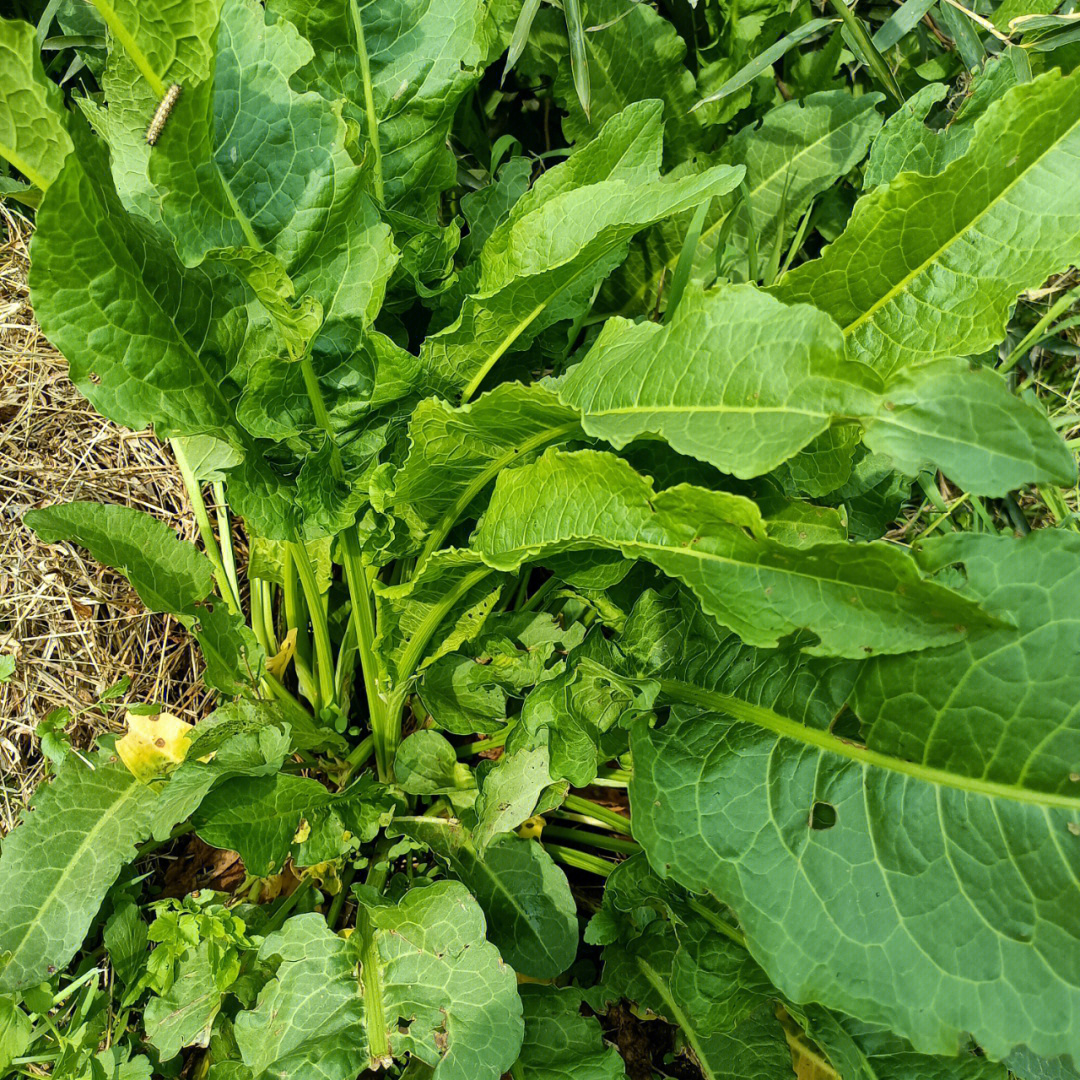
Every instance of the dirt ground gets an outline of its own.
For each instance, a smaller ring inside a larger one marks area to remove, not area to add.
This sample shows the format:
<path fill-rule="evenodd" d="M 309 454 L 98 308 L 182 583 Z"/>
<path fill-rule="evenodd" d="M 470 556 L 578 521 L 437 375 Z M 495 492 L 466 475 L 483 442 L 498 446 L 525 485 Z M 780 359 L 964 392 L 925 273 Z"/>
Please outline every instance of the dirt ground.
<path fill-rule="evenodd" d="M 58 709 L 67 709 L 71 718 L 63 726 L 74 747 L 86 747 L 99 731 L 118 727 L 123 704 L 156 701 L 191 721 L 206 712 L 206 695 L 198 676 L 199 662 L 187 633 L 171 617 L 147 614 L 122 576 L 95 564 L 84 552 L 67 545 L 43 545 L 22 522 L 25 511 L 63 501 L 88 500 L 125 504 L 154 514 L 189 539 L 197 534 L 182 480 L 167 448 L 148 433 L 123 429 L 98 416 L 68 379 L 66 362 L 45 340 L 33 319 L 27 277 L 31 227 L 16 209 L 0 204 L 0 655 L 14 658 L 14 672 L 0 683 L 0 835 L 9 830 L 45 767 L 33 735 L 36 725 Z M 126 676 L 131 685 L 100 710 L 94 703 Z"/>

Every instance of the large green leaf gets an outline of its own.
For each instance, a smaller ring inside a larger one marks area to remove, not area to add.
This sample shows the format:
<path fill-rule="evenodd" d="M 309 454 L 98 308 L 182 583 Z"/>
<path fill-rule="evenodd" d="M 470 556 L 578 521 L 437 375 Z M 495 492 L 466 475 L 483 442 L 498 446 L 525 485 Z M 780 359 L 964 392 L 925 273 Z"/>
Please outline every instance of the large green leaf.
<path fill-rule="evenodd" d="M 406 521 L 418 541 L 430 538 L 424 550 L 433 550 L 504 467 L 531 460 L 545 448 L 583 435 L 575 412 L 560 404 L 553 390 L 537 384 L 506 383 L 499 386 L 472 403 L 455 409 L 440 398 L 425 399 L 415 408 L 409 422 L 409 454 L 396 474 L 390 510 Z"/>
<path fill-rule="evenodd" d="M 158 1050 L 163 1061 L 173 1058 L 185 1047 L 192 1045 L 207 1046 L 212 1025 L 221 1008 L 223 994 L 218 985 L 211 957 L 211 941 L 204 940 L 178 963 L 174 983 L 164 995 L 152 997 L 147 1003 L 144 1015 L 144 1024 L 148 1041 Z"/>
<path fill-rule="evenodd" d="M 101 413 L 120 424 L 139 431 L 153 422 L 157 436 L 211 434 L 241 447 L 245 439 L 235 422 L 227 377 L 245 340 L 247 298 L 238 281 L 223 269 L 184 269 L 173 252 L 138 218 L 126 214 L 111 184 L 104 148 L 83 131 L 76 131 L 76 147 L 42 202 L 32 247 L 30 285 L 35 314 L 46 336 L 68 359 L 72 381 Z"/>
<path fill-rule="evenodd" d="M 575 902 L 564 874 L 539 843 L 508 834 L 479 854 L 462 823 L 434 817 L 397 817 L 392 827 L 425 844 L 473 894 L 487 918 L 489 937 L 516 971 L 531 978 L 551 979 L 571 966 L 576 956 L 579 937 Z"/>
<path fill-rule="evenodd" d="M 1047 534 L 1033 545 L 977 536 L 929 550 L 933 565 L 970 558 L 968 591 L 1019 628 L 984 631 L 967 645 L 910 660 L 873 662 L 854 700 L 872 716 L 866 744 L 838 735 L 789 707 L 781 665 L 750 699 L 703 667 L 677 661 L 660 671 L 661 690 L 671 700 L 690 704 L 660 729 L 638 724 L 632 736 L 635 770 L 630 792 L 635 834 L 656 871 L 695 892 L 708 892 L 733 908 L 754 956 L 783 993 L 794 1001 L 815 1001 L 893 1030 L 925 1054 L 958 1054 L 972 1036 L 994 1060 L 1023 1045 L 1045 1057 L 1078 1053 L 1080 981 L 1071 944 L 1080 930 L 1073 898 L 1080 866 L 1080 796 L 1070 778 L 1076 740 L 1072 701 L 1057 669 L 1046 680 L 1063 705 L 1027 706 L 1025 653 L 1047 657 L 1051 635 L 1061 635 L 1062 654 L 1076 652 L 1066 586 L 1057 618 L 1047 612 L 1048 583 L 1078 572 L 1080 548 L 1065 534 Z M 684 627 L 681 656 L 709 655 Z M 1034 619 L 1047 638 L 1028 645 Z"/>
<path fill-rule="evenodd" d="M 1066 267 L 1080 255 L 1080 189 L 1061 180 L 1075 171 L 1080 151 L 1080 78 L 1053 71 L 1014 89 L 991 106 L 977 123 L 967 152 L 934 176 L 905 173 L 860 199 L 842 236 L 817 259 L 787 274 L 775 290 L 782 300 L 811 302 L 831 315 L 843 330 L 852 356 L 886 372 L 938 357 L 979 353 L 1002 339 L 1009 309 L 1022 289 L 1038 286 L 1052 273 Z"/>
<path fill-rule="evenodd" d="M 581 1015 L 582 992 L 574 987 L 559 988 L 552 986 L 525 984 L 520 987 L 525 1029 L 521 1052 L 512 1074 L 522 1080 L 625 1080 L 625 1065 L 616 1048 L 606 1044 L 597 1019 Z"/>
<path fill-rule="evenodd" d="M 470 396 L 493 364 L 511 348 L 524 348 L 541 329 L 560 319 L 575 315 L 586 307 L 594 287 L 624 256 L 625 245 L 634 234 L 651 224 L 734 188 L 743 175 L 739 167 L 719 166 L 679 179 L 661 179 L 657 168 L 661 135 L 658 120 L 660 102 L 639 102 L 612 118 L 596 140 L 551 173 L 548 185 L 537 185 L 517 202 L 506 221 L 496 229 L 480 253 L 480 275 L 476 293 L 466 300 L 459 317 L 452 325 L 426 339 L 420 355 L 430 381 L 446 393 L 464 387 Z M 627 161 L 623 146 L 639 147 L 637 161 Z M 590 165 L 587 171 L 573 159 L 580 155 Z"/>
<path fill-rule="evenodd" d="M 420 5 L 401 0 L 351 0 L 347 3 L 272 0 L 270 10 L 294 22 L 313 47 L 315 57 L 293 78 L 296 86 L 317 91 L 329 102 L 343 101 L 343 115 L 361 130 L 365 142 L 371 139 L 366 105 L 368 92 L 378 129 L 385 205 L 427 219 L 435 218 L 440 193 L 453 185 L 456 175 L 454 159 L 445 142 L 458 103 L 476 86 L 486 66 L 504 45 L 512 15 L 510 6 L 501 0 L 438 0 Z M 357 35 L 357 19 L 362 25 L 363 45 Z M 365 156 L 362 145 L 357 158 Z"/>
<path fill-rule="evenodd" d="M 461 883 L 443 880 L 428 887 L 412 889 L 396 903 L 366 892 L 362 894 L 358 929 L 347 941 L 335 935 L 318 914 L 295 916 L 261 945 L 260 959 L 279 962 L 276 977 L 262 990 L 257 1007 L 236 1017 L 236 1037 L 244 1060 L 255 1078 L 313 1076 L 328 1080 L 350 1080 L 367 1066 L 378 1068 L 411 1054 L 433 1068 L 433 1080 L 494 1080 L 515 1061 L 522 1038 L 521 1010 L 513 971 L 503 962 L 496 948 L 484 939 L 485 923 L 480 909 Z M 362 985 L 356 978 L 359 963 Z"/>
<path fill-rule="evenodd" d="M 69 754 L 54 781 L 40 785 L 20 824 L 5 838 L 0 856 L 0 880 L 4 881 L 5 913 L 0 929 L 0 993 L 9 993 L 39 983 L 64 967 L 77 952 L 106 894 L 122 868 L 136 856 L 136 845 L 149 837 L 157 796 L 128 771 L 114 753 L 109 739 L 86 761 Z"/>
<path fill-rule="evenodd" d="M 131 45 L 144 59 L 146 64 L 167 86 L 175 82 L 189 91 L 208 77 L 213 67 L 214 41 L 222 0 L 110 0 L 107 6 L 113 31 L 109 36 L 109 52 L 101 82 L 107 107 L 103 108 L 93 96 L 77 97 L 76 101 L 109 144 L 113 180 L 122 203 L 133 212 L 152 221 L 160 221 L 160 206 L 147 176 L 152 153 L 144 135 L 159 103 L 159 94 L 133 59 Z M 117 33 L 127 36 L 123 43 Z"/>
<path fill-rule="evenodd" d="M 986 371 L 969 371 L 963 362 L 945 361 L 909 369 L 884 385 L 867 365 L 844 361 L 844 339 L 832 319 L 808 305 L 783 306 L 750 285 L 706 291 L 690 289 L 667 324 L 610 319 L 583 361 L 572 370 L 558 390 L 561 401 L 582 411 L 584 428 L 620 448 L 641 434 L 658 432 L 676 449 L 742 478 L 756 476 L 775 468 L 835 424 L 856 419 L 864 425 L 870 449 L 890 454 L 903 470 L 917 474 L 930 461 L 963 487 L 978 494 L 1002 495 L 1026 482 L 1073 483 L 1076 462 L 1042 413 L 1012 396 L 1001 379 Z"/>
<path fill-rule="evenodd" d="M 766 538 L 755 505 L 740 497 L 683 484 L 658 493 L 622 459 L 592 451 L 569 453 L 551 450 L 533 464 L 502 474 L 473 541 L 485 560 L 498 569 L 510 570 L 545 553 L 596 548 L 616 549 L 629 558 L 643 558 L 690 586 L 707 612 L 752 645 L 771 646 L 798 629 L 809 629 L 821 639 L 815 652 L 855 657 L 920 649 L 957 640 L 970 629 L 994 622 L 973 603 L 922 577 L 913 561 L 894 546 L 830 544 L 796 550 Z"/>
<path fill-rule="evenodd" d="M 882 122 L 875 106 L 882 99 L 874 93 L 855 97 L 845 91 L 826 91 L 780 105 L 766 113 L 761 122 L 748 125 L 723 144 L 715 158 L 721 163 L 744 166 L 749 209 L 735 191 L 713 202 L 706 217 L 695 254 L 692 280 L 701 280 L 716 267 L 716 247 L 728 216 L 734 212 L 726 243 L 745 253 L 751 221 L 760 252 L 772 250 L 783 207 L 788 218 L 803 212 L 812 199 L 859 162 Z M 686 214 L 660 224 L 633 241 L 626 261 L 603 286 L 595 304 L 597 313 L 620 313 L 633 318 L 653 309 L 661 283 L 673 275 L 691 217 Z M 734 267 L 733 272 L 743 273 L 742 267 Z"/>
<path fill-rule="evenodd" d="M 0 66 L 5 92 L 0 107 L 0 155 L 40 188 L 46 189 L 57 176 L 73 145 L 64 125 L 62 94 L 57 86 L 45 76 L 38 49 L 34 27 L 24 21 L 3 19 L 0 23 Z"/>

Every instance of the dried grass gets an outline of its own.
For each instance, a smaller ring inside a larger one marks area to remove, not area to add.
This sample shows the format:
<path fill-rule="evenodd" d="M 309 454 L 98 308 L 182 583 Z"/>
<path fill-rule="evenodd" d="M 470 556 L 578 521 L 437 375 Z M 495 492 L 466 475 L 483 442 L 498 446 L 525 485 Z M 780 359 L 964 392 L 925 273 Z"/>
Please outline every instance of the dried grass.
<path fill-rule="evenodd" d="M 8 830 L 42 774 L 43 763 L 34 734 L 37 723 L 56 708 L 67 707 L 74 717 L 67 730 L 75 747 L 86 747 L 100 731 L 117 728 L 116 721 L 87 708 L 125 675 L 131 678 L 130 690 L 118 703 L 158 701 L 190 721 L 205 713 L 209 701 L 199 677 L 200 663 L 190 637 L 173 618 L 148 614 L 123 577 L 98 565 L 76 546 L 42 544 L 21 521 L 26 510 L 74 499 L 119 503 L 153 513 L 190 540 L 197 532 L 182 481 L 168 450 L 148 432 L 134 433 L 101 418 L 68 380 L 66 362 L 44 339 L 31 314 L 27 284 L 29 223 L 14 210 L 0 204 L 0 652 L 15 656 L 15 674 L 0 686 L 0 835 Z"/>

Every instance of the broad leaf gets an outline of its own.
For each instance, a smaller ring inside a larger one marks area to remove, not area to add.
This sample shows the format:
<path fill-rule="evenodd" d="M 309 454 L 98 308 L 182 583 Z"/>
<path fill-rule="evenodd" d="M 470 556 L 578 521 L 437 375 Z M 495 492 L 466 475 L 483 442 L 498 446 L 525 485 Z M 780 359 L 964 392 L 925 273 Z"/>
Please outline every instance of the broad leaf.
<path fill-rule="evenodd" d="M 789 218 L 803 212 L 812 199 L 858 163 L 881 122 L 876 106 L 881 99 L 874 93 L 855 98 L 845 92 L 827 91 L 781 105 L 765 114 L 760 124 L 749 124 L 721 147 L 716 160 L 722 163 L 744 166 L 749 209 L 735 191 L 713 202 L 706 218 L 695 255 L 693 281 L 710 277 L 716 266 L 716 248 L 729 215 L 734 214 L 726 242 L 744 256 L 751 222 L 759 251 L 768 251 L 775 243 L 782 205 Z M 595 309 L 635 317 L 654 308 L 662 281 L 673 275 L 689 222 L 688 214 L 651 229 L 632 243 L 627 260 L 602 287 Z M 738 265 L 731 272 L 744 273 Z"/>
<path fill-rule="evenodd" d="M 38 50 L 34 27 L 22 20 L 0 20 L 0 70 L 3 74 L 5 93 L 0 108 L 0 155 L 41 189 L 47 189 L 58 174 L 73 145 L 64 125 L 62 96 L 57 86 L 45 76 Z"/>
<path fill-rule="evenodd" d="M 119 424 L 139 431 L 152 423 L 158 436 L 210 434 L 241 447 L 245 440 L 234 420 L 227 376 L 244 341 L 248 321 L 242 309 L 247 299 L 237 279 L 224 270 L 184 269 L 173 252 L 138 218 L 126 214 L 112 185 L 103 148 L 82 132 L 76 132 L 76 147 L 46 195 L 37 218 L 30 281 L 34 311 L 45 335 L 68 359 L 72 381 L 100 412 Z"/>
<path fill-rule="evenodd" d="M 903 471 L 918 473 L 929 461 L 969 491 L 1000 495 L 1027 482 L 1072 483 L 1076 464 L 1058 435 L 1040 413 L 1011 395 L 1001 379 L 986 371 L 968 372 L 963 362 L 945 361 L 908 369 L 884 385 L 869 366 L 845 361 L 843 336 L 826 314 L 805 305 L 782 306 L 749 285 L 704 292 L 694 289 L 686 294 L 673 318 L 664 324 L 609 319 L 591 350 L 560 386 L 560 400 L 582 411 L 585 430 L 621 448 L 640 434 L 657 432 L 676 449 L 744 479 L 771 471 L 837 423 L 857 418 L 866 428 L 866 443 L 875 451 L 889 454 Z"/>
<path fill-rule="evenodd" d="M 703 671 L 668 669 L 662 691 L 707 713 L 681 712 L 660 729 L 638 724 L 632 735 L 635 769 L 630 791 L 635 833 L 655 870 L 696 892 L 708 891 L 734 909 L 753 954 L 779 989 L 794 1001 L 816 1001 L 896 1031 L 923 1053 L 957 1054 L 971 1034 L 994 1060 L 1023 1045 L 1046 1057 L 1075 1053 L 1080 988 L 1066 944 L 1077 932 L 1075 905 L 1069 902 L 1080 865 L 1080 848 L 1071 841 L 1080 821 L 1080 800 L 1069 777 L 1068 711 L 1049 723 L 1020 712 L 1004 730 L 993 711 L 1012 710 L 1000 687 L 1016 680 L 1016 644 L 1024 640 L 1027 602 L 1045 623 L 1045 585 L 1000 587 L 1001 552 L 945 545 L 938 555 L 946 562 L 971 557 L 972 593 L 1020 628 L 987 634 L 997 647 L 943 650 L 944 664 L 929 661 L 927 689 L 944 700 L 957 691 L 957 718 L 935 741 L 923 706 L 923 746 L 903 736 L 916 699 L 904 699 L 903 729 L 877 718 L 867 732 L 867 746 L 808 723 L 787 706 L 782 680 L 750 700 Z M 1057 582 L 1062 560 L 1076 562 L 1075 544 L 1061 534 L 1047 534 L 1039 545 L 1067 550 L 1035 560 L 1031 570 Z M 980 759 L 990 733 L 1010 750 L 996 770 Z M 1035 1020 L 1015 1004 L 1033 994 L 1054 1006 Z M 898 689 L 912 680 L 884 661 L 881 673 L 896 672 Z M 979 654 L 986 657 L 967 678 L 961 671 Z M 978 996 L 964 989 L 974 977 L 984 981 Z M 1062 728 L 1059 747 L 1052 741 L 1055 723 Z M 701 790 L 716 794 L 702 803 Z"/>
<path fill-rule="evenodd" d="M 484 938 L 484 919 L 479 907 L 460 883 L 445 881 L 410 891 L 396 904 L 365 894 L 361 899 L 361 926 L 347 942 L 333 933 L 318 914 L 296 916 L 264 941 L 259 958 L 279 962 L 276 976 L 261 993 L 257 1007 L 237 1017 L 236 1035 L 243 1058 L 255 1078 L 315 1075 L 331 1080 L 348 1080 L 369 1065 L 377 1068 L 411 1054 L 434 1068 L 433 1080 L 494 1080 L 514 1062 L 521 1042 L 522 1026 L 513 972 Z M 363 986 L 356 980 L 359 962 Z"/>
<path fill-rule="evenodd" d="M 753 524 L 756 507 L 742 498 L 684 484 L 659 492 L 618 458 L 590 451 L 571 453 L 549 451 L 536 463 L 503 474 L 472 542 L 490 565 L 507 571 L 546 552 L 599 548 L 617 549 L 629 558 L 644 558 L 693 589 L 707 612 L 752 645 L 771 646 L 798 629 L 809 629 L 821 639 L 814 652 L 860 658 L 872 652 L 902 652 L 952 642 L 971 629 L 995 622 L 975 604 L 922 577 L 913 561 L 894 546 L 833 544 L 793 550 L 745 529 Z"/>
<path fill-rule="evenodd" d="M 579 936 L 575 903 L 565 875 L 539 843 L 512 835 L 505 836 L 479 854 L 462 823 L 434 817 L 397 817 L 392 828 L 426 845 L 472 893 L 486 915 L 489 937 L 507 961 L 521 974 L 536 979 L 552 979 L 570 967 L 576 956 Z"/>
<path fill-rule="evenodd" d="M 144 1022 L 148 1041 L 158 1050 L 163 1061 L 173 1058 L 185 1047 L 192 1045 L 206 1046 L 210 1038 L 211 1027 L 221 1007 L 223 994 L 218 985 L 210 956 L 211 941 L 204 940 L 179 963 L 174 982 L 165 995 L 152 997 L 146 1006 Z"/>
<path fill-rule="evenodd" d="M 434 550 L 503 468 L 530 460 L 547 447 L 583 435 L 575 411 L 560 405 L 554 391 L 540 385 L 524 386 L 518 383 L 503 384 L 469 404 L 456 409 L 437 397 L 424 400 L 414 410 L 409 423 L 409 455 L 396 474 L 390 510 L 406 521 L 418 541 L 430 538 L 424 551 Z"/>
<path fill-rule="evenodd" d="M 1080 190 L 1059 180 L 1073 168 L 1080 145 L 1080 79 L 1052 71 L 996 100 L 979 120 L 966 153 L 933 177 L 907 173 L 860 199 L 843 235 L 818 258 L 789 273 L 775 289 L 781 300 L 811 302 L 832 316 L 845 332 L 851 354 L 885 373 L 938 357 L 979 353 L 1002 339 L 1008 310 L 1021 290 L 1036 286 L 1080 257 Z M 919 230 L 909 227 L 915 216 L 923 223 Z"/>
<path fill-rule="evenodd" d="M 37 984 L 65 966 L 77 952 L 106 894 L 122 868 L 136 856 L 136 845 L 149 837 L 157 796 L 126 769 L 113 751 L 111 740 L 105 739 L 86 764 L 80 757 L 69 755 L 54 781 L 41 786 L 21 821 L 3 843 L 0 872 L 6 894 L 5 915 L 0 931 L 0 993 L 8 993 Z"/>

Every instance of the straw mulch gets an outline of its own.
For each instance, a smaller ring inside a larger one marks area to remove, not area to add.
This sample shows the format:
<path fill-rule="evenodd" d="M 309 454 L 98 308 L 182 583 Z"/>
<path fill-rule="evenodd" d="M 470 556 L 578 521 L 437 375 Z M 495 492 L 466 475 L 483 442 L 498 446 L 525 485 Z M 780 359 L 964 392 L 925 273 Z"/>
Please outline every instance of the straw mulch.
<path fill-rule="evenodd" d="M 69 382 L 65 360 L 45 341 L 32 316 L 27 285 L 29 224 L 17 211 L 0 204 L 0 653 L 15 657 L 14 675 L 0 686 L 0 836 L 9 829 L 45 769 L 34 734 L 36 725 L 54 710 L 66 707 L 73 716 L 66 729 L 73 746 L 84 749 L 102 730 L 119 730 L 125 703 L 160 702 L 190 721 L 206 712 L 207 696 L 199 677 L 200 665 L 189 636 L 173 618 L 148 614 L 123 577 L 98 565 L 83 551 L 70 545 L 43 545 L 21 521 L 26 510 L 74 499 L 125 504 L 152 513 L 191 540 L 197 533 L 183 484 L 167 449 L 150 434 L 124 430 L 100 417 Z M 132 681 L 127 693 L 111 702 L 107 715 L 93 707 L 102 693 L 126 676 Z"/>

